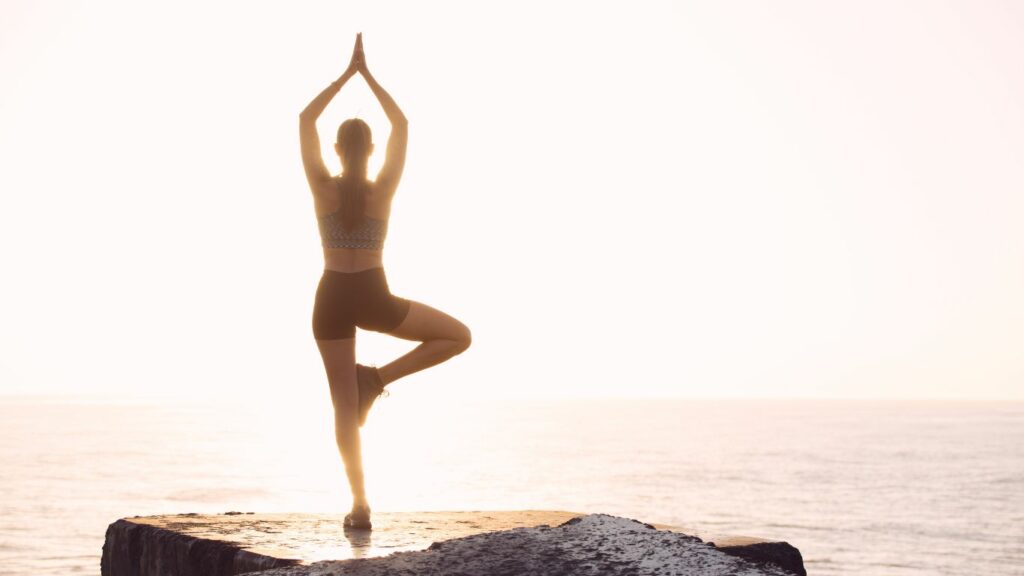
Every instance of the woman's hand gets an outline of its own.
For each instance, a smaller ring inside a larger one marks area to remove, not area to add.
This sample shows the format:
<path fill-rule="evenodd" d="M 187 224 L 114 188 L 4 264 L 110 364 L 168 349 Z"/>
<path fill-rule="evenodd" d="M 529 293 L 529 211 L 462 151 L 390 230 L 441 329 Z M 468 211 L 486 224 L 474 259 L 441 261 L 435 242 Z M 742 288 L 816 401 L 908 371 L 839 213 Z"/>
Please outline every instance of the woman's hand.
<path fill-rule="evenodd" d="M 363 59 L 363 55 L 361 37 L 361 32 L 357 36 L 356 43 L 351 58 L 350 63 L 348 67 L 339 79 L 339 81 L 347 80 L 365 68 L 365 64 L 362 64 Z"/>
<path fill-rule="evenodd" d="M 364 76 L 368 74 L 368 67 L 367 69 L 365 54 L 363 48 L 361 33 L 357 33 L 357 37 L 355 50 L 353 57 L 357 67 L 357 71 L 363 74 Z"/>

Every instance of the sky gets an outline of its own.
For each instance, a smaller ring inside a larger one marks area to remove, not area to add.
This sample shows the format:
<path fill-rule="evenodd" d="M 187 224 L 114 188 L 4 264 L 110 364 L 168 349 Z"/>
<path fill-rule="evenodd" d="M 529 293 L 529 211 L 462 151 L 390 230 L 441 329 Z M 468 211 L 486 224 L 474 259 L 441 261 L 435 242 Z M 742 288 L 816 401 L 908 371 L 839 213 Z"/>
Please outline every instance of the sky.
<path fill-rule="evenodd" d="M 729 2 L 171 2 L 5 0 L 0 9 L 0 267 L 0 395 L 282 399 L 327 397 L 326 376 L 310 329 L 313 298 L 323 264 L 312 201 L 299 156 L 297 113 L 347 67 L 356 32 L 362 32 L 368 66 L 410 119 L 408 159 L 393 211 L 384 261 L 392 293 L 442 309 L 470 326 L 474 344 L 464 355 L 388 387 L 412 398 L 616 397 L 1024 399 L 1024 66 L 1024 4 L 998 1 Z M 332 102 L 318 123 L 328 169 L 341 170 L 330 139 L 340 121 L 356 115 L 370 123 L 377 146 L 370 174 L 380 167 L 389 124 L 365 83 L 356 77 Z M 415 344 L 361 331 L 357 343 L 360 362 L 381 365 Z"/>

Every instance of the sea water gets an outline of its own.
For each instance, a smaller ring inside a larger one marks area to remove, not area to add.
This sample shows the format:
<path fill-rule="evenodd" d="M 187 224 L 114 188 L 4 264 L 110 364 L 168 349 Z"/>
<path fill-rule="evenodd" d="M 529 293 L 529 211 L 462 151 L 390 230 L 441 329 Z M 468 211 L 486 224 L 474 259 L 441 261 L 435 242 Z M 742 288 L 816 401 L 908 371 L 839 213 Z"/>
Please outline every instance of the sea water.
<path fill-rule="evenodd" d="M 1024 574 L 1024 402 L 746 400 L 482 400 L 427 403 L 405 399 L 399 389 L 379 401 L 362 433 L 368 494 L 374 511 L 536 509 L 600 512 L 705 531 L 786 540 L 800 549 L 810 575 Z M 333 422 L 326 396 L 323 402 L 295 401 L 253 406 L 244 401 L 102 403 L 11 398 L 0 399 L 0 574 L 97 574 L 106 525 L 124 516 L 193 512 L 346 512 L 351 498 L 333 436 Z"/>

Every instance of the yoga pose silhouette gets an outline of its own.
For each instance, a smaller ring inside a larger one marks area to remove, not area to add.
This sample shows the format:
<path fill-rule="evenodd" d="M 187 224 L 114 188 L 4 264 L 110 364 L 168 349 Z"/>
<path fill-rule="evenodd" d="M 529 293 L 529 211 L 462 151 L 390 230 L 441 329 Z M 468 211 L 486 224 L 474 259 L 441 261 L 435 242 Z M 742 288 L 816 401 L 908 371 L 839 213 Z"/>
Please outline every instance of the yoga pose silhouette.
<path fill-rule="evenodd" d="M 392 295 L 383 268 L 382 252 L 392 202 L 402 174 L 406 156 L 408 121 L 391 97 L 368 71 L 360 32 L 348 68 L 300 113 L 300 142 L 305 173 L 312 193 L 323 247 L 325 267 L 317 288 L 311 326 L 326 369 L 334 409 L 336 439 L 346 470 L 353 498 L 352 510 L 345 516 L 345 527 L 371 529 L 370 510 L 365 491 L 359 428 L 363 425 L 373 401 L 395 380 L 442 362 L 466 350 L 471 345 L 471 332 L 462 322 L 428 305 Z M 391 124 L 384 164 L 374 181 L 367 178 L 367 164 L 374 147 L 369 126 L 359 118 L 348 119 L 338 128 L 335 149 L 342 166 L 342 173 L 333 177 L 323 163 L 316 121 L 330 101 L 357 72 L 362 75 L 382 106 Z M 379 368 L 356 364 L 355 344 L 356 327 L 422 342 L 406 354 Z"/>

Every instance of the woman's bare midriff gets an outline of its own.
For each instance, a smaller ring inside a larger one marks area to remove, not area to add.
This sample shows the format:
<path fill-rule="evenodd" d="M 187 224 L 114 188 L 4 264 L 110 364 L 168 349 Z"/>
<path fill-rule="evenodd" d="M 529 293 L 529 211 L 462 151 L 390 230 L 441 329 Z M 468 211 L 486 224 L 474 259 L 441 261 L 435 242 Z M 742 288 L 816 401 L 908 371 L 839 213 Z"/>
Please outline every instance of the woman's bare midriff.
<path fill-rule="evenodd" d="M 382 250 L 335 248 L 323 248 L 324 255 L 325 269 L 333 270 L 341 272 L 356 272 L 377 267 L 383 267 Z"/>

